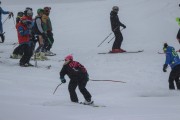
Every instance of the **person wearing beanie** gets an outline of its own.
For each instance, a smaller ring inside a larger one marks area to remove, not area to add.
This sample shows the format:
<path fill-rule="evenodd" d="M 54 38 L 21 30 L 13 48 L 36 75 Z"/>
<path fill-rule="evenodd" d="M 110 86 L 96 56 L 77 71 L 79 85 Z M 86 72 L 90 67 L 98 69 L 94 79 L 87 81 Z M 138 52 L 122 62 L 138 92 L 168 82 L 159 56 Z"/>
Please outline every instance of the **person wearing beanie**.
<path fill-rule="evenodd" d="M 171 71 L 169 77 L 169 88 L 170 90 L 174 90 L 175 89 L 174 82 L 175 81 L 177 89 L 180 90 L 180 82 L 179 78 L 180 74 L 180 60 L 178 55 L 174 48 L 175 47 L 170 46 L 166 43 L 164 43 L 164 45 L 163 50 L 166 55 L 165 65 L 164 63 L 163 68 L 163 72 L 167 72 L 167 70 L 168 64 L 171 68 Z"/>
<path fill-rule="evenodd" d="M 84 96 L 85 100 L 84 104 L 88 104 L 87 105 L 94 103 L 93 102 L 91 99 L 91 95 L 87 89 L 86 90 L 86 85 L 89 79 L 89 78 L 86 68 L 78 62 L 73 60 L 73 56 L 71 55 L 69 55 L 65 57 L 65 62 L 60 72 L 60 79 L 62 83 L 66 83 L 66 79 L 64 78 L 66 74 L 70 79 L 70 80 L 68 88 L 70 96 L 71 101 L 77 103 L 79 102 L 77 95 L 75 91 L 77 87 L 77 85 L 79 89 L 83 96 Z"/>

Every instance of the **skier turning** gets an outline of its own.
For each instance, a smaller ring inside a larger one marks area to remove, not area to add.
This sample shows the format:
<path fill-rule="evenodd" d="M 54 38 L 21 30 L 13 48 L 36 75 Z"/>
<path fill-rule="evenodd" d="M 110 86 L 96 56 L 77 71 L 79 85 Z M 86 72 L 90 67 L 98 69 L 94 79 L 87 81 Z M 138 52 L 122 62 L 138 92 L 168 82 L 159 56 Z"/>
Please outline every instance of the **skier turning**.
<path fill-rule="evenodd" d="M 85 67 L 78 62 L 77 61 L 73 61 L 73 56 L 71 55 L 67 55 L 69 56 L 65 57 L 65 62 L 62 69 L 61 68 L 60 74 L 60 78 L 62 83 L 66 83 L 66 79 L 63 77 L 67 74 L 70 79 L 69 85 L 68 88 L 70 96 L 71 101 L 74 102 L 78 103 L 79 102 L 78 99 L 77 95 L 75 91 L 76 87 L 78 86 L 80 91 L 83 95 L 85 99 L 85 102 L 83 103 L 88 105 L 93 103 L 93 101 L 91 101 L 91 95 L 86 88 L 86 85 L 88 81 L 89 80 L 87 71 Z"/>
<path fill-rule="evenodd" d="M 111 52 L 113 53 L 126 52 L 125 50 L 121 49 L 121 45 L 123 40 L 123 38 L 122 34 L 120 30 L 120 26 L 124 28 L 125 30 L 126 26 L 125 25 L 121 23 L 117 14 L 118 14 L 119 8 L 118 6 L 114 6 L 112 9 L 112 10 L 110 14 L 110 18 L 112 31 L 113 31 L 115 36 L 115 40 L 112 47 L 112 51 Z"/>
<path fill-rule="evenodd" d="M 166 55 L 166 59 L 165 63 L 163 67 L 163 71 L 165 72 L 168 70 L 166 70 L 168 65 L 170 65 L 171 69 L 172 69 L 169 76 L 169 88 L 170 90 L 174 90 L 175 89 L 174 82 L 175 80 L 177 88 L 179 91 L 180 89 L 180 82 L 179 78 L 180 74 L 180 61 L 179 57 L 177 53 L 173 47 L 167 45 L 169 44 L 165 43 L 163 49 Z"/>

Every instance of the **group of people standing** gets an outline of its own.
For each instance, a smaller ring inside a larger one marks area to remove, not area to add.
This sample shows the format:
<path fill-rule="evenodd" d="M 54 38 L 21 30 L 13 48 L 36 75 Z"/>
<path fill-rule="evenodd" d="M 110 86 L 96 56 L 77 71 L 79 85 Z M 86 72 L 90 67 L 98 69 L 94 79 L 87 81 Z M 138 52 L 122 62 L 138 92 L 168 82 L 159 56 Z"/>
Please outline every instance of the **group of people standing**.
<path fill-rule="evenodd" d="M 20 66 L 25 67 L 32 66 L 34 65 L 30 64 L 30 59 L 34 54 L 34 59 L 39 60 L 45 60 L 48 58 L 45 56 L 51 56 L 56 55 L 50 51 L 54 42 L 54 38 L 53 37 L 51 20 L 50 20 L 49 16 L 51 8 L 49 7 L 39 8 L 37 11 L 37 15 L 34 19 L 33 16 L 33 9 L 29 7 L 27 7 L 24 12 L 18 12 L 16 19 L 16 26 L 18 37 L 18 41 L 19 45 L 15 48 L 11 57 L 15 59 L 20 58 L 20 63 L 19 61 Z M 38 41 L 39 45 L 35 51 L 35 48 L 36 44 Z"/>
<path fill-rule="evenodd" d="M 35 18 L 33 18 L 33 9 L 27 6 L 23 12 L 21 11 L 17 13 L 16 21 L 16 25 L 15 25 L 17 32 L 18 41 L 18 45 L 14 50 L 10 58 L 16 59 L 20 59 L 19 64 L 20 66 L 24 67 L 33 66 L 30 62 L 31 57 L 34 55 L 34 59 L 39 60 L 45 60 L 49 59 L 45 56 L 54 56 L 55 54 L 50 51 L 54 42 L 54 38 L 53 37 L 51 20 L 50 20 L 49 16 L 51 9 L 51 7 L 48 7 L 40 8 L 37 10 L 37 14 Z M 0 6 L 0 31 L 1 43 L 3 43 L 5 39 L 4 33 L 3 30 L 3 24 L 1 20 L 2 20 L 2 14 L 7 14 L 9 15 L 8 18 L 13 17 L 14 17 L 13 13 L 9 11 L 4 11 Z M 39 44 L 39 45 L 35 51 L 37 41 Z M 1 2 L 0 0 L 0 4 L 1 6 Z"/>

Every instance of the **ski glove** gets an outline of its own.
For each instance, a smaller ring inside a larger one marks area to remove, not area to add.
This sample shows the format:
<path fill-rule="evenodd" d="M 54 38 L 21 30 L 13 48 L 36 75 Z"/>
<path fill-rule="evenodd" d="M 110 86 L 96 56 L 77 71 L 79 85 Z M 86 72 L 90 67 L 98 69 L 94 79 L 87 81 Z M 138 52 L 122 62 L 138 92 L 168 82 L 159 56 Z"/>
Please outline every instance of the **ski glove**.
<path fill-rule="evenodd" d="M 62 79 L 60 76 L 60 79 L 62 83 L 66 83 L 66 79 L 63 77 Z"/>
<path fill-rule="evenodd" d="M 163 72 L 167 72 L 167 70 L 166 70 L 168 65 L 166 64 L 164 64 L 163 67 Z"/>
<path fill-rule="evenodd" d="M 124 24 L 123 26 L 124 30 L 126 27 Z"/>

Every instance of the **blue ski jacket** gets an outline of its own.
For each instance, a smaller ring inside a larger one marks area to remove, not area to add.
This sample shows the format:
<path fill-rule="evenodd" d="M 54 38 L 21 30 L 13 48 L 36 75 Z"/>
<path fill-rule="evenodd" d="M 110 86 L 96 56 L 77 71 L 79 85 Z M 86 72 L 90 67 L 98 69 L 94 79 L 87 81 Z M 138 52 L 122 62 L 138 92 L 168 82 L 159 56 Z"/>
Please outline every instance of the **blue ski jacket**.
<path fill-rule="evenodd" d="M 166 49 L 165 54 L 166 52 L 166 57 L 165 64 L 170 65 L 171 68 L 173 69 L 175 66 L 180 64 L 180 60 L 178 55 L 174 48 L 175 47 L 168 46 Z"/>
<path fill-rule="evenodd" d="M 2 23 L 1 19 L 2 21 L 2 14 L 9 14 L 11 12 L 7 11 L 4 11 L 0 6 L 0 34 L 3 33 L 3 28 Z"/>

